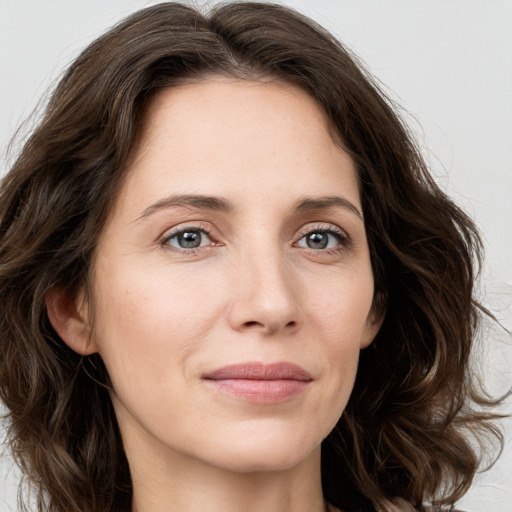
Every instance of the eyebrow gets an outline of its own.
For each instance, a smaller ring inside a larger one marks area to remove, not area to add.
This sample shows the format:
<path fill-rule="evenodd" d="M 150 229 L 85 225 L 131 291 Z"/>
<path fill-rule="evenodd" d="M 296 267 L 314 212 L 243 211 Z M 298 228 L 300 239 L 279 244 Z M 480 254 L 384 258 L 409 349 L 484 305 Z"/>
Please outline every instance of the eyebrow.
<path fill-rule="evenodd" d="M 233 203 L 222 197 L 202 195 L 187 194 L 183 195 L 172 195 L 158 201 L 147 207 L 137 219 L 137 221 L 147 217 L 160 210 L 175 207 L 189 207 L 229 213 L 234 212 L 236 208 Z M 350 201 L 340 196 L 326 196 L 316 198 L 310 197 L 306 197 L 296 202 L 293 209 L 298 212 L 306 212 L 324 210 L 336 207 L 341 207 L 353 213 L 363 221 L 363 216 L 360 210 Z"/>
<path fill-rule="evenodd" d="M 235 210 L 235 206 L 229 201 L 221 197 L 201 195 L 185 194 L 187 195 L 172 195 L 160 200 L 146 208 L 136 220 L 140 220 L 151 215 L 160 210 L 178 206 L 179 207 L 188 207 L 224 212 L 232 212 Z"/>
<path fill-rule="evenodd" d="M 359 218 L 363 221 L 363 214 L 354 204 L 345 198 L 338 196 L 326 196 L 317 198 L 310 197 L 306 197 L 298 201 L 295 205 L 295 210 L 301 212 L 307 212 L 317 210 L 326 210 L 335 207 L 341 207 L 355 214 Z"/>

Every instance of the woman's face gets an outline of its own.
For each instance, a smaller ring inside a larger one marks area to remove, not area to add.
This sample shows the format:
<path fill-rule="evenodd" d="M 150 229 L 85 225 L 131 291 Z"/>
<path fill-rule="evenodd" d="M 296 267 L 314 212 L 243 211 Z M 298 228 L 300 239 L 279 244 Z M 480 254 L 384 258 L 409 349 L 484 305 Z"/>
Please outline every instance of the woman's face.
<path fill-rule="evenodd" d="M 141 145 L 97 247 L 94 278 L 95 326 L 92 342 L 104 360 L 113 384 L 112 396 L 130 462 L 137 457 L 180 459 L 241 472 L 289 468 L 318 454 L 319 445 L 338 421 L 353 387 L 360 349 L 370 344 L 380 324 L 371 313 L 374 285 L 355 169 L 350 157 L 331 140 L 325 114 L 307 94 L 291 86 L 214 78 L 197 84 L 175 87 L 159 93 L 152 102 L 144 126 Z"/>

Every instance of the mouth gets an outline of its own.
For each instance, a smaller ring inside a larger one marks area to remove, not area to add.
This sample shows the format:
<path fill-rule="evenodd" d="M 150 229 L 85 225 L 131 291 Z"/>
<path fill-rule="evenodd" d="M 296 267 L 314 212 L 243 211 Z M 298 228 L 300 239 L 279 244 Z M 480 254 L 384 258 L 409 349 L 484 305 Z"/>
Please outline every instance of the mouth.
<path fill-rule="evenodd" d="M 249 362 L 222 367 L 205 374 L 201 377 L 205 383 L 220 392 L 228 394 L 248 402 L 263 404 L 279 403 L 290 400 L 304 392 L 313 380 L 309 372 L 294 363 L 283 362 L 268 364 L 256 362 Z"/>

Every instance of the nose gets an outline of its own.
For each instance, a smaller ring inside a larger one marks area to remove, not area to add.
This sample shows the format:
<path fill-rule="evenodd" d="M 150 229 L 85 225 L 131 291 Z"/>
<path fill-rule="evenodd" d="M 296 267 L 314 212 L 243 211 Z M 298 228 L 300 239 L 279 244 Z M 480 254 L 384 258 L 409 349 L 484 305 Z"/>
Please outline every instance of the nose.
<path fill-rule="evenodd" d="M 295 332 L 299 327 L 301 322 L 302 312 L 299 300 L 299 282 L 281 254 L 262 254 L 254 255 L 235 265 L 232 274 L 232 288 L 234 292 L 228 313 L 228 322 L 234 330 L 244 332 L 256 332 L 266 335 Z"/>

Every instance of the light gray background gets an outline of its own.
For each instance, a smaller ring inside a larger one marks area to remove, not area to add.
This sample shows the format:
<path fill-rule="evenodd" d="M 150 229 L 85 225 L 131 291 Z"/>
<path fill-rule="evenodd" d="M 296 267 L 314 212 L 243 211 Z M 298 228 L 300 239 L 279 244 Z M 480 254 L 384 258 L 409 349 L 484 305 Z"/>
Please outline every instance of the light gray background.
<path fill-rule="evenodd" d="M 281 2 L 296 8 L 320 22 L 354 50 L 385 85 L 385 90 L 405 108 L 407 121 L 418 135 L 419 141 L 441 186 L 474 217 L 484 233 L 487 249 L 487 259 L 482 281 L 481 299 L 508 329 L 512 329 L 512 96 L 512 0 L 289 0 Z M 0 175 L 9 166 L 5 157 L 8 142 L 18 126 L 32 111 L 43 94 L 80 50 L 112 24 L 136 9 L 158 2 L 134 0 L 0 0 Z M 508 443 L 500 460 L 491 470 L 478 478 L 473 488 L 459 505 L 469 512 L 512 512 L 512 451 Z M 493 392 L 502 392 L 512 384 L 512 340 L 502 331 L 492 327 L 482 344 L 483 350 L 477 362 L 487 368 L 485 380 Z M 16 511 L 17 473 L 5 454 L 0 460 L 0 511 Z M 512 441 L 512 420 L 504 421 L 506 440 Z M 198 0 L 199 6 L 208 3 Z"/>

